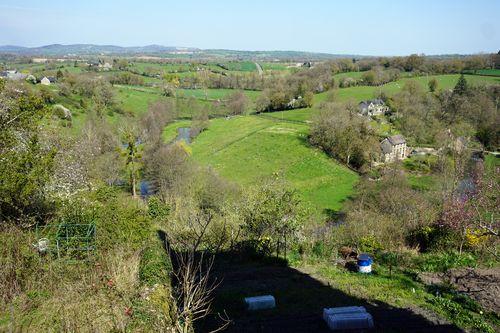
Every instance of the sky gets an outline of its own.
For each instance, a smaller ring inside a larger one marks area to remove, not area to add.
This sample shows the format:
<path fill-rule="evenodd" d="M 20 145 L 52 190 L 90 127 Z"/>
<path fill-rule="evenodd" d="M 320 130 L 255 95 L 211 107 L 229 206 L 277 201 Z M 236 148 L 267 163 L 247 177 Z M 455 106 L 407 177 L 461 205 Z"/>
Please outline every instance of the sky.
<path fill-rule="evenodd" d="M 213 1 L 207 0 L 140 0 L 0 0 L 0 45 L 38 46 L 50 44 L 74 44 L 79 43 L 108 44 L 124 46 L 141 46 L 155 44 L 170 46 L 246 50 L 290 50 L 347 54 L 368 55 L 449 54 L 459 53 L 464 54 L 498 52 L 500 45 L 500 0 L 359 0 L 355 1 L 317 0 L 252 0 L 248 1 L 226 0 Z"/>

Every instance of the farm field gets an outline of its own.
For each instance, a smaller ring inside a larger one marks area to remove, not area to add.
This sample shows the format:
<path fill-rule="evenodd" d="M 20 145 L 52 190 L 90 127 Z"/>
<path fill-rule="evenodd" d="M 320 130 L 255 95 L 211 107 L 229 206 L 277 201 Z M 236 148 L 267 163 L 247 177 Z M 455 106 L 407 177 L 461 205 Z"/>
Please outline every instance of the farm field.
<path fill-rule="evenodd" d="M 226 68 L 230 71 L 240 71 L 249 72 L 256 71 L 257 69 L 254 62 L 248 61 L 239 61 L 237 62 L 225 62 L 223 63 Z"/>
<path fill-rule="evenodd" d="M 499 76 L 500 78 L 500 69 L 480 69 L 482 70 L 471 71 L 467 71 L 465 72 L 470 73 L 478 75 L 484 75 L 495 76 Z"/>
<path fill-rule="evenodd" d="M 285 63 L 275 62 L 259 62 L 263 70 L 285 71 L 289 69 L 287 66 L 289 66 Z"/>
<path fill-rule="evenodd" d="M 204 99 L 215 100 L 222 100 L 226 99 L 228 95 L 236 91 L 232 89 L 205 89 L 207 90 L 201 89 L 178 89 L 178 97 L 193 97 L 204 100 Z M 253 101 L 260 95 L 260 91 L 242 90 L 245 95 L 251 100 Z"/>
<path fill-rule="evenodd" d="M 353 194 L 353 188 L 357 181 L 358 177 L 356 173 L 339 164 L 322 152 L 308 146 L 307 137 L 308 126 L 300 124 L 294 124 L 267 119 L 257 116 L 242 116 L 229 119 L 212 119 L 209 128 L 198 136 L 192 144 L 193 158 L 201 164 L 213 167 L 220 175 L 228 179 L 244 185 L 251 185 L 263 179 L 281 174 L 295 188 L 306 205 L 317 215 L 340 210 L 343 201 Z M 176 122 L 165 129 L 164 136 L 168 141 L 176 137 L 176 128 L 186 126 L 185 122 Z"/>
<path fill-rule="evenodd" d="M 136 89 L 132 89 L 128 86 L 119 86 L 117 90 L 117 95 L 116 97 L 119 102 L 119 105 L 127 112 L 136 115 L 140 115 L 146 111 L 149 104 L 163 97 L 159 93 L 154 90 L 145 88 Z"/>

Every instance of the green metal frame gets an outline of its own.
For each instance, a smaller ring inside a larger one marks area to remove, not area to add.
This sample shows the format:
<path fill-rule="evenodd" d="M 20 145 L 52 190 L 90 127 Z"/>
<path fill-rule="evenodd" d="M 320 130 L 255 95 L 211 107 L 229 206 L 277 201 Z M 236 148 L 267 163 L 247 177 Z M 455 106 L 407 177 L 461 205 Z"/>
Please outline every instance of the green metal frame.
<path fill-rule="evenodd" d="M 37 239 L 46 238 L 49 240 L 48 252 L 57 255 L 58 259 L 62 257 L 76 259 L 81 259 L 85 256 L 88 260 L 96 249 L 96 223 L 82 224 L 60 223 L 51 225 L 39 226 L 37 224 L 36 231 Z"/>

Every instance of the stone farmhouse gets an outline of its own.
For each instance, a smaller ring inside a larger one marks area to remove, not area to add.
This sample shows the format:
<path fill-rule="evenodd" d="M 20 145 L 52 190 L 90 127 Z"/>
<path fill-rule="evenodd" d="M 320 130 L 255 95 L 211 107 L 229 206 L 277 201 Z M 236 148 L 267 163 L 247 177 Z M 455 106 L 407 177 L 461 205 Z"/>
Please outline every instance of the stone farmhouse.
<path fill-rule="evenodd" d="M 384 114 L 389 111 L 388 105 L 387 107 L 382 99 L 372 99 L 374 100 L 369 100 L 360 102 L 358 106 L 359 108 L 360 113 L 365 116 L 373 116 L 380 115 Z"/>
<path fill-rule="evenodd" d="M 404 159 L 408 156 L 408 149 L 407 144 L 405 138 L 401 135 L 395 135 L 384 139 L 381 144 L 382 157 L 381 155 L 382 162 L 386 162 L 388 163 Z"/>

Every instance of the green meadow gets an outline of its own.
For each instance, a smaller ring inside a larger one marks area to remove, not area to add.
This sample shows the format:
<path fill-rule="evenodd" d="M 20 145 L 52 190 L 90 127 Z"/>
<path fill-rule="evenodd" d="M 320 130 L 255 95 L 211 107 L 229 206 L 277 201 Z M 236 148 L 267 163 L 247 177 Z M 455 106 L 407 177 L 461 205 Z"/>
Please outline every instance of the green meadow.
<path fill-rule="evenodd" d="M 178 97 L 194 97 L 198 99 L 219 100 L 225 100 L 231 94 L 236 91 L 233 89 L 178 89 L 177 91 Z M 243 92 L 249 99 L 253 101 L 260 95 L 260 91 L 242 90 Z"/>
<path fill-rule="evenodd" d="M 362 77 L 363 73 L 363 72 L 358 71 L 356 72 L 349 72 L 339 73 L 333 76 L 335 80 L 341 80 L 339 79 L 350 77 L 348 78 L 358 79 Z"/>
<path fill-rule="evenodd" d="M 224 66 L 228 68 L 229 71 L 242 71 L 247 72 L 256 71 L 257 69 L 255 63 L 250 61 L 239 61 L 237 62 L 226 62 L 225 61 Z"/>
<path fill-rule="evenodd" d="M 307 140 L 308 126 L 268 119 L 253 115 L 254 116 L 242 116 L 225 119 L 220 118 L 211 120 L 209 128 L 200 134 L 191 145 L 194 159 L 202 165 L 210 166 L 222 176 L 243 185 L 255 184 L 267 177 L 283 176 L 299 194 L 305 205 L 311 209 L 313 213 L 320 214 L 341 209 L 343 201 L 353 193 L 358 177 L 356 173 L 339 164 L 321 151 L 309 146 Z M 164 134 L 165 140 L 170 141 L 177 136 L 177 128 L 187 126 L 189 122 L 176 122 L 166 127 Z"/>

